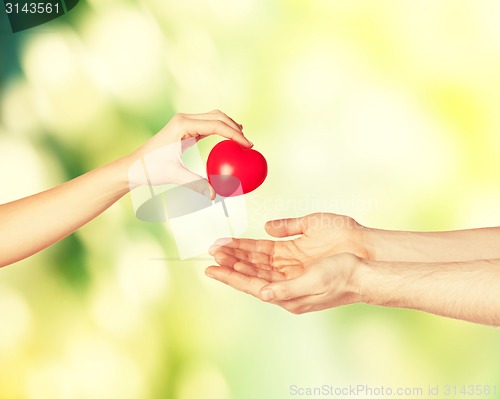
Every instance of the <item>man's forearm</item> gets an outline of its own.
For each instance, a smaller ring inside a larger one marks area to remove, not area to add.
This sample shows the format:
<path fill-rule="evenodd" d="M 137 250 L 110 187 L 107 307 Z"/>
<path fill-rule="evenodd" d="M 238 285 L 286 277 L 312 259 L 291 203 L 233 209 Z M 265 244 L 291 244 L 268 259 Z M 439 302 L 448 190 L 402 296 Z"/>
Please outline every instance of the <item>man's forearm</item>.
<path fill-rule="evenodd" d="M 90 172 L 54 188 L 10 203 L 0 205 L 0 267 L 25 258 L 45 248 L 62 239 L 103 212 L 129 191 L 127 177 L 128 161 L 124 158 Z"/>
<path fill-rule="evenodd" d="M 359 269 L 358 280 L 362 301 L 369 304 L 419 310 L 443 316 L 489 325 L 500 326 L 500 259 L 493 260 L 481 260 L 466 262 L 438 263 L 416 263 L 365 261 Z"/>
<path fill-rule="evenodd" d="M 396 231 L 373 229 L 367 229 L 364 235 L 366 244 L 372 259 L 377 260 L 412 262 L 439 262 L 468 261 L 478 259 L 500 259 L 500 227 L 438 232 L 418 232 Z"/>

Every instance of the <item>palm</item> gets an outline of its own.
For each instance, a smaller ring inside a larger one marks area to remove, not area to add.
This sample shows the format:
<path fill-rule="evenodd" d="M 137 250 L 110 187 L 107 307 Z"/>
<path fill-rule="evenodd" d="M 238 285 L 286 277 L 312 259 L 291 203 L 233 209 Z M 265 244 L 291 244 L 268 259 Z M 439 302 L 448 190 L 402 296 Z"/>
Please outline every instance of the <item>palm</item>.
<path fill-rule="evenodd" d="M 234 239 L 212 252 L 217 262 L 222 266 L 231 268 L 241 273 L 269 281 L 292 279 L 302 275 L 310 264 L 324 257 L 346 252 L 350 252 L 363 257 L 368 256 L 367 251 L 362 242 L 361 226 L 352 219 L 345 216 L 323 213 L 317 213 L 298 219 L 283 220 L 267 223 L 266 228 L 269 233 L 276 237 L 286 237 L 301 234 L 299 238 L 285 241 Z"/>

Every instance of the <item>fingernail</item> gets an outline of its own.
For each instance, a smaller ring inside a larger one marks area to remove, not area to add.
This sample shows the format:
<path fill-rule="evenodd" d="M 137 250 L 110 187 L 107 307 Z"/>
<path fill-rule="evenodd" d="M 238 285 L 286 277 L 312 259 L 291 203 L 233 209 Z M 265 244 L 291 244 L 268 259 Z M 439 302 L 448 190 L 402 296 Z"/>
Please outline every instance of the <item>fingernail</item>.
<path fill-rule="evenodd" d="M 275 297 L 274 293 L 272 289 L 266 289 L 261 292 L 261 296 L 262 300 L 267 301 L 271 300 Z"/>
<path fill-rule="evenodd" d="M 254 145 L 251 141 L 247 139 L 251 146 L 255 146 Z"/>

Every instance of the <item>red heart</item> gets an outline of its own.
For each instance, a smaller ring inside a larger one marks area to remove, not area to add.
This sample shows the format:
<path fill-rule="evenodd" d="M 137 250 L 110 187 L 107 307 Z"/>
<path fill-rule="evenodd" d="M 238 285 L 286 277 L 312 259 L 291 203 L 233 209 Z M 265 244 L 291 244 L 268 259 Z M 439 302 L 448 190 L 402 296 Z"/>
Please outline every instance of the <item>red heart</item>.
<path fill-rule="evenodd" d="M 252 149 L 246 149 L 234 141 L 230 140 L 225 140 L 213 147 L 208 157 L 207 164 L 207 173 L 208 179 L 217 194 L 226 197 L 241 195 L 253 191 L 263 183 L 267 175 L 267 162 L 262 154 Z"/>

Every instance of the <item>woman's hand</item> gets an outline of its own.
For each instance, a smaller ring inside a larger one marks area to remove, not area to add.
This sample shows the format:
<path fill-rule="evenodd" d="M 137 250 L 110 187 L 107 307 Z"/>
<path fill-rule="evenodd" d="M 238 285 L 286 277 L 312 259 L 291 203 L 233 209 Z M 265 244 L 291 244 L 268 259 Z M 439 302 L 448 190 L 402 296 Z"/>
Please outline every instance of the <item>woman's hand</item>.
<path fill-rule="evenodd" d="M 186 169 L 181 160 L 182 151 L 202 137 L 214 134 L 236 141 L 247 148 L 253 146 L 242 134 L 242 127 L 220 111 L 213 111 L 208 113 L 192 115 L 178 114 L 158 133 L 130 155 L 112 162 L 49 190 L 5 204 L 0 205 L 0 267 L 23 259 L 59 241 L 96 217 L 136 186 L 144 184 L 157 185 L 169 183 L 184 184 L 207 195 L 214 195 L 213 191 L 206 180 Z"/>
<path fill-rule="evenodd" d="M 130 167 L 129 172 L 130 189 L 138 186 L 147 184 L 152 186 L 172 183 L 180 185 L 186 185 L 200 193 L 214 197 L 215 193 L 206 179 L 192 172 L 185 167 L 182 161 L 182 153 L 202 138 L 211 135 L 218 135 L 235 141 L 247 148 L 252 147 L 252 143 L 243 136 L 242 126 L 220 111 L 217 110 L 202 114 L 176 114 L 166 126 L 128 157 Z"/>

